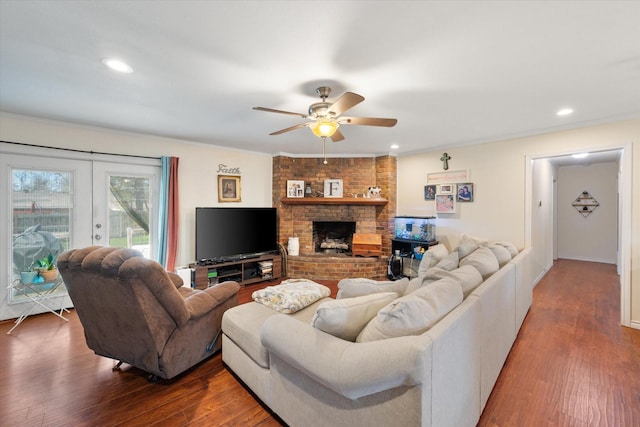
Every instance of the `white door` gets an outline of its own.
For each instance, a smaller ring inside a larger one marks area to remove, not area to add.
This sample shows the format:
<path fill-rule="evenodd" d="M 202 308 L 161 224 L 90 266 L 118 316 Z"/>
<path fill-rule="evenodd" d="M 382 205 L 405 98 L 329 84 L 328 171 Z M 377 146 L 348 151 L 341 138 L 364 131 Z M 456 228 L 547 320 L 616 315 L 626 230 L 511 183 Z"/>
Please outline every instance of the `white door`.
<path fill-rule="evenodd" d="M 56 252 L 70 248 L 91 245 L 91 196 L 91 161 L 60 159 L 27 155 L 2 154 L 0 164 L 3 178 L 1 191 L 2 197 L 0 240 L 3 244 L 0 254 L 0 269 L 3 273 L 0 289 L 0 319 L 14 318 L 23 314 L 26 308 L 25 304 L 31 306 L 35 304 L 25 295 L 7 286 L 20 278 L 20 272 L 27 269 L 37 259 L 47 256 L 50 251 Z M 55 307 L 70 307 L 71 303 L 64 287 L 60 286 L 51 297 L 49 304 Z M 35 306 L 31 313 L 43 312 L 44 308 Z"/>
<path fill-rule="evenodd" d="M 32 313 L 44 312 L 45 308 L 34 305 L 27 296 L 7 286 L 20 279 L 20 272 L 28 267 L 35 259 L 45 256 L 51 251 L 61 251 L 93 245 L 105 245 L 137 248 L 148 257 L 155 258 L 157 229 L 160 171 L 159 162 L 143 160 L 137 164 L 77 159 L 56 158 L 39 153 L 30 155 L 2 153 L 0 160 L 0 169 L 3 178 L 0 183 L 2 202 L 0 206 L 0 270 L 1 274 L 0 297 L 0 319 L 17 318 L 30 308 Z M 64 288 L 60 286 L 51 296 L 49 306 L 58 307 L 73 306 Z"/>
<path fill-rule="evenodd" d="M 94 244 L 133 248 L 139 250 L 148 258 L 156 259 L 160 170 L 157 166 L 139 165 L 133 166 L 128 164 L 108 162 L 94 162 L 93 175 L 93 192 L 94 196 L 93 211 L 93 234 Z"/>

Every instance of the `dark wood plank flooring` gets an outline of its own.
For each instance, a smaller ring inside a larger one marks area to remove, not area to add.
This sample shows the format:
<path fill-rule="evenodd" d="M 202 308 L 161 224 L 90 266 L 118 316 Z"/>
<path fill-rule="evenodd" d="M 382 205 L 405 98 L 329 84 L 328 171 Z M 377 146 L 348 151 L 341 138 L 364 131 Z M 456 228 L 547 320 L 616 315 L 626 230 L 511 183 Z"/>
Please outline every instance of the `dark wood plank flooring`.
<path fill-rule="evenodd" d="M 640 332 L 619 325 L 619 286 L 614 265 L 559 260 L 534 290 L 534 302 L 481 418 L 479 426 L 640 426 Z M 113 372 L 114 361 L 94 355 L 86 346 L 81 326 L 73 309 L 66 323 L 49 314 L 30 317 L 9 336 L 4 334 L 13 326 L 11 321 L 0 322 L 0 426 L 205 426 L 280 426 L 281 422 L 258 402 L 253 396 L 224 366 L 219 353 L 172 381 L 149 384 L 143 371 L 124 366 L 121 372 Z M 252 292 L 261 286 L 255 285 L 240 289 L 240 303 L 250 301 Z M 323 282 L 331 287 L 335 296 L 335 283 Z"/>

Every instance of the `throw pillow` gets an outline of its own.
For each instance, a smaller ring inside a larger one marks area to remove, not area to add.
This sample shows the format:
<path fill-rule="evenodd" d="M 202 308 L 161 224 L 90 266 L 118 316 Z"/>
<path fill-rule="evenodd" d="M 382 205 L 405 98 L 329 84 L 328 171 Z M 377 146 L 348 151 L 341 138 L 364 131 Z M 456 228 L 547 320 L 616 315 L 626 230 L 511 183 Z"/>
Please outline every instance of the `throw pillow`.
<path fill-rule="evenodd" d="M 499 269 L 498 261 L 492 251 L 488 247 L 483 247 L 478 249 L 471 254 L 460 261 L 460 266 L 466 265 L 470 265 L 474 267 L 479 271 L 483 278 L 485 280 Z"/>
<path fill-rule="evenodd" d="M 449 254 L 449 252 L 445 245 L 441 243 L 438 244 L 433 246 L 428 247 L 428 252 L 435 256 L 439 260 L 445 257 Z"/>
<path fill-rule="evenodd" d="M 288 314 L 294 313 L 310 305 L 319 299 L 330 296 L 330 290 L 328 287 L 306 279 L 288 279 L 275 286 L 269 286 L 263 289 L 253 292 L 252 296 L 253 300 L 281 313 Z"/>
<path fill-rule="evenodd" d="M 351 298 L 327 301 L 320 304 L 311 321 L 313 327 L 332 335 L 345 340 L 354 341 L 361 331 L 366 325 L 377 313 L 380 309 L 400 296 L 394 292 L 383 292 Z"/>
<path fill-rule="evenodd" d="M 474 236 L 468 234 L 462 233 L 460 236 L 460 240 L 459 244 L 464 243 L 472 243 L 479 247 L 485 246 L 489 243 L 488 239 L 480 237 Z"/>
<path fill-rule="evenodd" d="M 478 247 L 479 246 L 472 242 L 461 243 L 454 249 L 455 250 L 451 253 L 456 252 L 458 255 L 460 260 L 461 260 L 469 255 L 475 251 Z"/>
<path fill-rule="evenodd" d="M 389 292 L 395 292 L 403 296 L 409 283 L 409 279 L 405 278 L 395 281 L 379 281 L 363 278 L 349 278 L 340 280 L 338 284 L 338 291 L 336 299 L 340 299 L 349 298 L 376 293 Z"/>
<path fill-rule="evenodd" d="M 446 247 L 442 244 L 438 244 L 433 246 L 432 246 L 424 253 L 418 269 L 418 276 L 423 276 L 429 268 L 433 267 L 441 260 L 446 257 L 449 253 Z"/>
<path fill-rule="evenodd" d="M 500 268 L 502 267 L 510 261 L 512 257 L 510 253 L 504 246 L 496 244 L 492 244 L 487 246 L 491 250 L 495 256 L 498 262 Z"/>
<path fill-rule="evenodd" d="M 428 330 L 464 300 L 461 286 L 454 279 L 446 278 L 421 288 L 410 294 L 397 299 L 381 309 L 375 317 L 369 322 L 358 336 L 355 342 L 366 342 L 408 335 L 419 335 Z"/>
<path fill-rule="evenodd" d="M 435 267 L 449 271 L 453 270 L 458 268 L 459 260 L 459 255 L 457 252 L 453 252 L 448 255 L 436 264 Z"/>
<path fill-rule="evenodd" d="M 512 258 L 518 255 L 519 251 L 515 245 L 509 242 L 505 241 L 496 241 L 495 244 L 503 246 L 508 250 L 511 255 Z"/>

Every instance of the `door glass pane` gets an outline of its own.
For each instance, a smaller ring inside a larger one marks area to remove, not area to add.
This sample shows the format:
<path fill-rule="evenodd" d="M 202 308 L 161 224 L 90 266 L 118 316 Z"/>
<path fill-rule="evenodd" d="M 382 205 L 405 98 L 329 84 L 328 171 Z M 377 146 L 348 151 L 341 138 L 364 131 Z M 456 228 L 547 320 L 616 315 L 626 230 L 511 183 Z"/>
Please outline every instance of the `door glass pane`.
<path fill-rule="evenodd" d="M 146 258 L 150 258 L 150 212 L 151 208 L 150 193 L 150 177 L 139 177 L 110 175 L 109 180 L 109 246 L 133 248 L 142 252 Z"/>
<path fill-rule="evenodd" d="M 27 271 L 34 266 L 35 262 L 47 257 L 51 254 L 55 260 L 60 253 L 70 247 L 71 235 L 71 219 L 73 215 L 73 173 L 65 171 L 45 170 L 36 170 L 11 168 L 12 183 L 11 192 L 12 216 L 12 280 L 20 280 L 20 272 Z M 14 290 L 9 296 L 10 302 L 23 300 L 26 296 Z M 43 277 L 38 277 L 35 282 L 47 286 Z M 55 292 L 66 295 L 66 289 L 62 286 Z"/>

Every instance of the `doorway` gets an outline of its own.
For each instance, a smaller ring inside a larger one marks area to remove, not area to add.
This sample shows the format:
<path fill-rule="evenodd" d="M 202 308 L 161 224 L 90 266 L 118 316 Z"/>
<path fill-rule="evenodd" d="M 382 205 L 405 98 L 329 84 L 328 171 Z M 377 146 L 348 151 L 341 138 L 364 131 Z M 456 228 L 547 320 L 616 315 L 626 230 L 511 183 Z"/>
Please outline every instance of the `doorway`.
<path fill-rule="evenodd" d="M 547 271 L 552 265 L 555 253 L 557 249 L 555 243 L 558 233 L 556 201 L 557 189 L 555 181 L 558 177 L 558 168 L 568 164 L 562 160 L 568 158 L 572 153 L 558 153 L 534 158 L 527 156 L 526 169 L 527 182 L 526 211 L 527 218 L 525 222 L 528 226 L 525 238 L 527 246 L 532 246 L 538 260 L 542 262 L 543 271 Z M 631 302 L 630 265 L 630 237 L 620 231 L 629 229 L 631 209 L 629 204 L 631 199 L 631 144 L 620 147 L 592 151 L 595 156 L 591 158 L 590 162 L 617 162 L 618 166 L 617 177 L 617 194 L 613 202 L 617 208 L 617 228 L 612 238 L 616 239 L 617 253 L 616 262 L 620 276 L 621 292 L 621 323 L 625 326 L 631 326 L 630 311 Z M 542 242 L 554 242 L 550 245 L 541 245 Z M 538 226 L 542 222 L 544 227 Z M 540 216 L 545 216 L 542 221 Z"/>
<path fill-rule="evenodd" d="M 56 257 L 64 250 L 94 245 L 104 245 L 136 248 L 149 258 L 156 256 L 160 168 L 159 160 L 133 159 L 110 156 L 97 159 L 86 153 L 63 157 L 54 149 L 42 149 L 24 148 L 12 153 L 3 153 L 0 162 L 0 170 L 5 178 L 0 185 L 0 195 L 3 201 L 0 208 L 0 243 L 0 268 L 3 284 L 0 288 L 0 319 L 16 318 L 24 311 L 24 304 L 31 303 L 28 297 L 6 286 L 20 279 L 21 271 L 28 270 L 34 263 L 50 254 Z M 54 306 L 67 307 L 73 306 L 63 286 L 59 286 L 52 298 Z M 32 313 L 43 312 L 36 307 Z"/>

